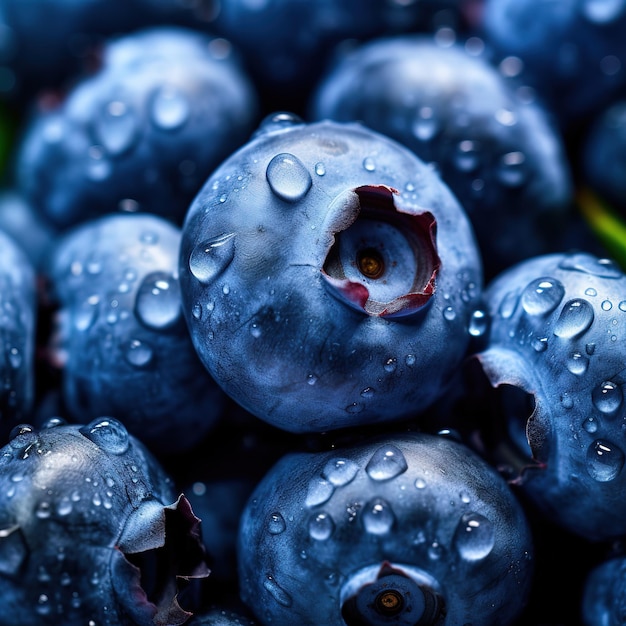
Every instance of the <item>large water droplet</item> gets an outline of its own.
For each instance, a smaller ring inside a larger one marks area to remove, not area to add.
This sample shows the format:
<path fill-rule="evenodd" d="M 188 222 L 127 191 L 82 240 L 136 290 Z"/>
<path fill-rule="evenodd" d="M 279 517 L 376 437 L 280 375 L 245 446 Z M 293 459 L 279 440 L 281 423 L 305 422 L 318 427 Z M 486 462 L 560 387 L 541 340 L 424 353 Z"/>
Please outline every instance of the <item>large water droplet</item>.
<path fill-rule="evenodd" d="M 554 334 L 559 337 L 568 339 L 573 338 L 585 332 L 592 324 L 594 317 L 593 307 L 586 300 L 577 298 L 569 301 L 564 306 L 554 327 Z"/>
<path fill-rule="evenodd" d="M 83 332 L 89 329 L 96 321 L 98 314 L 99 297 L 96 295 L 92 295 L 76 307 L 73 312 L 73 320 L 75 328 L 79 331 Z"/>
<path fill-rule="evenodd" d="M 495 534 L 493 524 L 485 517 L 479 513 L 471 512 L 463 515 L 458 524 L 453 539 L 453 545 L 463 560 L 472 561 L 480 560 L 484 558 L 490 553 L 494 546 L 495 542 Z"/>
<path fill-rule="evenodd" d="M 114 418 L 106 417 L 108 418 L 97 418 L 87 425 L 81 428 L 80 432 L 103 450 L 112 454 L 119 455 L 123 454 L 128 450 L 130 443 L 129 435 L 124 425 Z"/>
<path fill-rule="evenodd" d="M 587 453 L 587 468 L 591 477 L 597 481 L 602 482 L 607 482 L 613 480 L 619 473 L 623 466 L 625 458 L 622 450 L 614 444 L 605 440 L 595 440 L 589 447 Z"/>
<path fill-rule="evenodd" d="M 268 533 L 275 535 L 280 534 L 285 531 L 286 527 L 286 523 L 283 517 L 279 512 L 271 513 L 268 523 Z"/>
<path fill-rule="evenodd" d="M 392 479 L 407 471 L 408 465 L 402 451 L 393 444 L 389 444 L 381 447 L 373 454 L 366 467 L 366 473 L 374 480 L 383 481 Z"/>
<path fill-rule="evenodd" d="M 255 136 L 300 125 L 304 123 L 303 119 L 296 114 L 291 112 L 286 112 L 280 111 L 278 112 L 269 114 L 263 119 L 255 133 Z"/>
<path fill-rule="evenodd" d="M 272 576 L 267 576 L 263 583 L 264 587 L 279 604 L 285 607 L 290 607 L 293 601 L 291 596 L 278 584 Z"/>
<path fill-rule="evenodd" d="M 622 405 L 623 401 L 623 393 L 621 387 L 615 383 L 610 381 L 606 381 L 595 387 L 592 393 L 592 401 L 595 407 L 602 413 L 606 415 L 614 414 Z"/>
<path fill-rule="evenodd" d="M 482 310 L 474 310 L 470 318 L 468 329 L 469 334 L 473 337 L 482 337 L 487 331 L 489 323 L 489 319 L 487 313 Z"/>
<path fill-rule="evenodd" d="M 334 485 L 322 477 L 314 478 L 309 484 L 307 495 L 305 500 L 305 504 L 310 507 L 318 506 L 328 501 L 334 492 Z"/>
<path fill-rule="evenodd" d="M 204 284 L 208 284 L 223 272 L 234 258 L 235 250 L 235 233 L 227 233 L 207 241 L 202 242 L 195 247 L 189 258 L 189 269 L 193 276 L 199 281 Z"/>
<path fill-rule="evenodd" d="M 121 154 L 131 147 L 137 134 L 138 127 L 136 115 L 132 110 L 125 102 L 119 100 L 115 100 L 106 104 L 95 118 L 94 123 L 94 129 L 96 141 L 103 146 L 108 153 L 113 155 L 117 155 Z"/>
<path fill-rule="evenodd" d="M 130 341 L 126 347 L 125 356 L 128 363 L 135 367 L 140 368 L 147 366 L 152 360 L 154 353 L 150 345 L 137 339 Z"/>
<path fill-rule="evenodd" d="M 333 519 L 329 514 L 322 512 L 311 517 L 308 528 L 310 537 L 317 541 L 324 541 L 330 538 L 335 529 L 335 525 Z"/>
<path fill-rule="evenodd" d="M 159 89 L 153 97 L 151 108 L 151 114 L 154 124 L 158 127 L 165 130 L 174 130 L 179 128 L 188 120 L 190 113 L 190 105 L 186 96 L 177 89 L 170 86 L 166 86 Z"/>
<path fill-rule="evenodd" d="M 281 153 L 272 158 L 267 167 L 266 173 L 266 177 L 270 187 L 274 194 L 283 200 L 289 202 L 296 202 L 302 199 L 308 192 L 312 184 L 312 178 L 305 166 L 296 156 L 288 153 Z"/>
<path fill-rule="evenodd" d="M 161 272 L 155 272 L 145 277 L 138 291 L 135 306 L 135 314 L 140 322 L 151 329 L 160 330 L 170 327 L 176 323 L 182 314 L 180 290 L 178 281 L 171 275 Z"/>
<path fill-rule="evenodd" d="M 589 362 L 588 358 L 584 356 L 579 352 L 574 352 L 567 360 L 566 364 L 567 368 L 572 374 L 577 375 L 583 375 L 587 370 Z"/>
<path fill-rule="evenodd" d="M 335 486 L 343 486 L 349 484 L 355 477 L 359 469 L 358 464 L 348 459 L 340 458 L 336 459 L 332 459 L 325 465 L 322 476 Z"/>
<path fill-rule="evenodd" d="M 559 281 L 552 278 L 541 278 L 531 282 L 524 290 L 521 297 L 522 308 L 530 315 L 542 315 L 547 314 L 554 310 L 561 301 L 565 293 L 565 289 Z"/>
<path fill-rule="evenodd" d="M 5 528 L 0 528 L 0 573 L 11 576 L 16 575 L 30 552 L 19 526 L 16 525 Z"/>
<path fill-rule="evenodd" d="M 395 521 L 395 517 L 390 505 L 384 499 L 377 498 L 364 507 L 361 519 L 365 530 L 371 534 L 380 535 L 388 533 L 392 528 Z"/>

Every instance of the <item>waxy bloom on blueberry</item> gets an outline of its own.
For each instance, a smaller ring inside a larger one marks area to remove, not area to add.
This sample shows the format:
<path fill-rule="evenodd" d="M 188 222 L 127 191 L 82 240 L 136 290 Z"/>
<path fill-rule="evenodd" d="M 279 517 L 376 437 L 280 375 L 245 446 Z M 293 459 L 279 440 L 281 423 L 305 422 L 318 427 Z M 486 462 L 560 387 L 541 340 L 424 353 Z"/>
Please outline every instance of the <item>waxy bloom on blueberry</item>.
<path fill-rule="evenodd" d="M 180 281 L 184 310 L 194 345 L 202 361 L 222 388 L 248 411 L 274 425 L 292 432 L 313 432 L 410 417 L 434 402 L 468 350 L 470 317 L 479 305 L 482 287 L 482 268 L 469 220 L 448 188 L 426 164 L 399 144 L 358 124 L 323 122 L 308 125 L 284 112 L 267 118 L 250 142 L 230 157 L 209 178 L 191 206 L 183 227 L 180 258 Z"/>

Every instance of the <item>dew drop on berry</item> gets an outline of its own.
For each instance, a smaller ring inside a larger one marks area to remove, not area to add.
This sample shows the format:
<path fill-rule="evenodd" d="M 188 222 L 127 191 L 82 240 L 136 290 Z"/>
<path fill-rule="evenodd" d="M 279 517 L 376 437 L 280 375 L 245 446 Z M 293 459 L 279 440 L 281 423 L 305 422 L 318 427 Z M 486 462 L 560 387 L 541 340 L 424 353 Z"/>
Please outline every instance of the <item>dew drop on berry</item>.
<path fill-rule="evenodd" d="M 170 86 L 166 86 L 159 89 L 153 97 L 151 108 L 151 117 L 155 125 L 164 130 L 174 130 L 179 128 L 188 120 L 190 113 L 190 105 L 186 96 L 177 89 Z"/>
<path fill-rule="evenodd" d="M 414 136 L 420 141 L 427 142 L 433 139 L 439 130 L 439 123 L 431 107 L 422 107 L 418 112 L 412 124 L 412 131 Z"/>
<path fill-rule="evenodd" d="M 50 518 L 51 514 L 51 507 L 49 502 L 45 501 L 40 501 L 35 510 L 35 516 L 40 519 L 46 519 Z"/>
<path fill-rule="evenodd" d="M 500 160 L 499 166 L 497 170 L 497 175 L 498 179 L 503 186 L 514 188 L 519 187 L 526 181 L 527 172 L 525 162 L 525 157 L 522 152 L 514 151 L 503 155 Z"/>
<path fill-rule="evenodd" d="M 470 336 L 475 337 L 482 337 L 486 333 L 488 326 L 488 316 L 486 312 L 482 310 L 476 310 L 471 313 L 468 329 Z"/>
<path fill-rule="evenodd" d="M 268 115 L 262 120 L 254 136 L 256 136 L 299 125 L 304 123 L 302 118 L 296 114 L 291 112 L 276 112 Z"/>
<path fill-rule="evenodd" d="M 607 482 L 613 480 L 620 472 L 624 464 L 625 457 L 623 451 L 616 445 L 606 440 L 599 440 L 593 442 L 589 447 L 587 451 L 587 468 L 588 472 L 592 478 L 599 482 Z"/>
<path fill-rule="evenodd" d="M 585 332 L 592 324 L 594 317 L 593 307 L 586 300 L 577 298 L 569 301 L 564 306 L 554 327 L 554 334 L 559 337 L 567 339 L 573 338 Z"/>
<path fill-rule="evenodd" d="M 380 498 L 377 498 L 365 506 L 361 518 L 365 531 L 370 534 L 379 535 L 388 533 L 392 528 L 395 522 L 395 516 L 388 502 Z"/>
<path fill-rule="evenodd" d="M 328 501 L 331 497 L 334 491 L 334 486 L 331 482 L 321 477 L 313 479 L 309 484 L 307 495 L 305 501 L 306 506 L 311 507 L 320 505 Z"/>
<path fill-rule="evenodd" d="M 548 337 L 534 337 L 531 342 L 532 348 L 538 353 L 544 352 L 548 346 Z"/>
<path fill-rule="evenodd" d="M 113 100 L 106 104 L 94 118 L 94 127 L 95 139 L 110 155 L 120 155 L 132 146 L 137 135 L 138 127 L 136 116 L 128 104 L 120 100 Z"/>
<path fill-rule="evenodd" d="M 271 159 L 266 170 L 266 178 L 271 189 L 274 194 L 281 199 L 287 202 L 296 202 L 304 198 L 310 189 L 312 184 L 312 180 L 308 171 L 302 162 L 297 157 L 292 154 L 286 153 L 280 153 Z"/>
<path fill-rule="evenodd" d="M 57 505 L 56 510 L 57 514 L 62 517 L 68 515 L 72 512 L 73 508 L 72 502 L 68 496 L 63 496 Z"/>
<path fill-rule="evenodd" d="M 177 322 L 182 313 L 179 282 L 172 276 L 161 272 L 156 272 L 146 276 L 138 290 L 135 306 L 135 313 L 138 320 L 148 328 L 158 330 L 169 328 Z"/>
<path fill-rule="evenodd" d="M 476 143 L 470 140 L 462 140 L 457 146 L 453 156 L 453 163 L 458 170 L 462 172 L 471 172 L 476 170 L 479 165 L 479 152 Z"/>
<path fill-rule="evenodd" d="M 43 616 L 51 614 L 51 605 L 48 596 L 45 594 L 41 594 L 38 598 L 37 603 L 36 610 L 38 614 Z"/>
<path fill-rule="evenodd" d="M 292 597 L 276 582 L 272 575 L 266 577 L 263 583 L 264 587 L 279 604 L 285 607 L 290 607 L 293 601 Z"/>
<path fill-rule="evenodd" d="M 508 292 L 504 297 L 501 302 L 499 308 L 499 315 L 504 319 L 508 319 L 512 317 L 517 307 L 519 300 L 518 294 L 515 292 Z"/>
<path fill-rule="evenodd" d="M 103 450 L 109 453 L 119 455 L 123 454 L 128 450 L 130 443 L 129 435 L 124 425 L 114 418 L 106 417 L 108 418 L 97 418 L 87 425 L 81 428 L 80 432 Z"/>
<path fill-rule="evenodd" d="M 112 170 L 112 166 L 109 160 L 104 157 L 103 149 L 99 146 L 92 146 L 88 151 L 87 155 L 86 170 L 86 174 L 89 179 L 95 182 L 101 182 L 108 178 Z"/>
<path fill-rule="evenodd" d="M 344 486 L 350 483 L 355 477 L 359 469 L 358 464 L 348 459 L 340 458 L 332 459 L 326 463 L 322 475 L 328 482 L 337 487 Z"/>
<path fill-rule="evenodd" d="M 141 368 L 147 366 L 151 362 L 154 355 L 152 347 L 145 342 L 134 339 L 127 344 L 125 351 L 125 357 L 129 364 L 137 368 Z"/>
<path fill-rule="evenodd" d="M 492 522 L 482 515 L 475 512 L 471 512 L 463 515 L 459 521 L 453 537 L 453 545 L 461 558 L 467 561 L 476 561 L 485 558 L 492 550 L 495 544 L 495 534 Z"/>
<path fill-rule="evenodd" d="M 196 246 L 190 255 L 189 260 L 189 268 L 192 275 L 200 282 L 204 284 L 208 284 L 218 276 L 230 263 L 233 260 L 235 252 L 235 233 L 227 233 L 206 241 L 202 242 Z"/>
<path fill-rule="evenodd" d="M 270 515 L 267 526 L 268 532 L 273 535 L 278 535 L 285 531 L 286 527 L 286 523 L 283 517 L 279 512 L 275 512 Z"/>
<path fill-rule="evenodd" d="M 374 172 L 376 169 L 376 165 L 374 160 L 370 157 L 366 157 L 363 161 L 363 167 L 366 171 L 370 172 Z"/>
<path fill-rule="evenodd" d="M 565 289 L 559 281 L 552 278 L 541 278 L 531 282 L 524 290 L 521 297 L 521 304 L 526 313 L 530 315 L 544 315 L 549 313 L 555 309 L 561 301 L 565 293 Z"/>
<path fill-rule="evenodd" d="M 324 541 L 330 538 L 334 531 L 335 527 L 334 521 L 328 513 L 322 512 L 311 517 L 308 527 L 309 535 L 311 538 L 317 541 Z"/>
<path fill-rule="evenodd" d="M 383 481 L 392 479 L 402 474 L 408 469 L 408 465 L 402 451 L 394 445 L 388 445 L 378 448 L 371 458 L 366 467 L 367 474 L 374 480 Z"/>
<path fill-rule="evenodd" d="M 598 429 L 598 421 L 594 417 L 590 416 L 584 420 L 583 425 L 583 429 L 590 434 L 594 434 Z"/>
<path fill-rule="evenodd" d="M 579 352 L 575 352 L 569 356 L 566 362 L 567 369 L 574 375 L 583 375 L 587 370 L 589 362 L 588 358 L 584 356 Z"/>
<path fill-rule="evenodd" d="M 623 393 L 621 387 L 611 381 L 605 381 L 592 390 L 592 401 L 594 406 L 602 413 L 606 415 L 614 414 L 622 405 L 623 401 Z"/>

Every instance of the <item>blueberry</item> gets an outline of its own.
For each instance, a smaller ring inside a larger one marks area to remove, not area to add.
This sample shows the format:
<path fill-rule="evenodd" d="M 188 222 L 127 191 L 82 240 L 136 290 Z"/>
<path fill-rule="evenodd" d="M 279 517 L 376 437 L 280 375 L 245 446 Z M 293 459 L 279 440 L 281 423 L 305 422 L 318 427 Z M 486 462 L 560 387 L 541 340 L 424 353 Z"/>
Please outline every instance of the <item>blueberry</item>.
<path fill-rule="evenodd" d="M 75 421 L 110 413 L 124 423 L 127 429 L 158 454 L 170 454 L 192 448 L 214 426 L 224 410 L 226 397 L 201 363 L 191 342 L 182 312 L 177 270 L 180 230 L 168 221 L 152 214 L 112 214 L 89 221 L 67 232 L 54 248 L 49 267 L 52 296 L 58 303 L 57 330 L 50 339 L 53 358 L 62 371 L 63 397 L 68 416 Z"/>
<path fill-rule="evenodd" d="M 571 213 L 572 189 L 571 174 L 563 141 L 547 112 L 537 102 L 528 102 L 508 84 L 476 39 L 445 45 L 436 37 L 423 34 L 380 38 L 357 47 L 331 65 L 318 85 L 310 102 L 311 118 L 357 121 L 402 143 L 435 167 L 457 197 L 472 221 L 483 257 L 486 278 L 490 278 L 513 263 L 537 254 L 555 251 L 559 237 Z"/>
<path fill-rule="evenodd" d="M 35 403 L 35 359 L 38 298 L 35 269 L 25 251 L 17 241 L 3 230 L 0 230 L 0 344 L 2 348 L 0 352 L 0 375 L 2 382 L 0 394 L 0 442 L 4 442 L 5 437 L 13 427 L 22 421 L 30 419 Z"/>
<path fill-rule="evenodd" d="M 463 444 L 449 438 L 421 433 L 406 433 L 387 436 L 319 452 L 293 452 L 282 457 L 257 485 L 241 518 L 238 551 L 241 597 L 262 623 L 347 625 L 366 624 L 512 624 L 525 605 L 533 575 L 533 544 L 527 520 L 512 490 L 495 470 Z"/>
<path fill-rule="evenodd" d="M 525 494 L 549 520 L 579 536 L 595 541 L 616 538 L 626 533 L 626 512 L 621 496 L 626 484 L 623 420 L 626 408 L 624 400 L 624 331 L 626 320 L 626 275 L 613 261 L 585 253 L 557 253 L 526 260 L 504 272 L 487 287 L 485 298 L 491 319 L 488 346 L 475 356 L 494 391 L 485 393 L 493 403 L 494 423 L 504 431 L 502 441 L 495 442 L 494 451 L 508 450 L 506 463 L 518 458 L 512 469 L 511 480 L 519 482 Z M 494 424 L 485 425 L 485 432 L 494 431 Z"/>
<path fill-rule="evenodd" d="M 222 40 L 183 28 L 163 27 L 143 30 L 109 41 L 103 51 L 103 65 L 98 71 L 79 80 L 57 106 L 36 109 L 26 123 L 17 152 L 15 167 L 20 190 L 45 218 L 61 229 L 106 213 L 143 211 L 158 214 L 180 224 L 191 200 L 213 168 L 248 137 L 256 120 L 256 96 L 230 45 Z"/>
<path fill-rule="evenodd" d="M 481 294 L 482 280 L 478 250 L 467 217 L 445 184 L 421 161 L 401 145 L 358 124 L 325 123 L 285 125 L 285 115 L 271 116 L 251 141 L 226 160 L 209 178 L 189 209 L 181 235 L 180 280 L 184 311 L 198 355 L 220 386 L 249 412 L 289 432 L 315 432 L 409 417 L 435 402 L 448 378 L 463 358 L 470 340 L 469 326 Z"/>
<path fill-rule="evenodd" d="M 594 565 L 587 574 L 584 583 L 581 614 L 585 626 L 618 626 L 625 623 L 626 619 L 626 558 L 622 555 L 614 555 Z"/>
<path fill-rule="evenodd" d="M 194 616 L 190 621 L 185 624 L 188 626 L 255 626 L 256 622 L 236 611 L 228 609 L 224 609 L 219 606 L 215 606 Z"/>
<path fill-rule="evenodd" d="M 625 88 L 625 83 L 622 62 L 626 53 L 626 43 L 623 34 L 626 23 L 626 1 L 618 0 L 608 2 L 569 0 L 555 2 L 548 0 L 485 0 L 483 9 L 481 34 L 500 60 L 512 60 L 523 66 L 523 79 L 556 114 L 562 128 L 569 131 Z"/>
<path fill-rule="evenodd" d="M 183 623 L 192 615 L 177 603 L 178 591 L 186 579 L 208 576 L 203 548 L 199 540 L 199 522 L 183 494 L 176 498 L 170 478 L 142 444 L 130 435 L 119 421 L 111 417 L 101 417 L 85 425 L 68 425 L 53 417 L 39 431 L 25 424 L 16 427 L 8 444 L 0 450 L 0 597 L 4 608 L 0 623 L 25 626 L 63 623 L 68 626 L 94 624 L 109 626 L 165 623 L 173 625 Z"/>

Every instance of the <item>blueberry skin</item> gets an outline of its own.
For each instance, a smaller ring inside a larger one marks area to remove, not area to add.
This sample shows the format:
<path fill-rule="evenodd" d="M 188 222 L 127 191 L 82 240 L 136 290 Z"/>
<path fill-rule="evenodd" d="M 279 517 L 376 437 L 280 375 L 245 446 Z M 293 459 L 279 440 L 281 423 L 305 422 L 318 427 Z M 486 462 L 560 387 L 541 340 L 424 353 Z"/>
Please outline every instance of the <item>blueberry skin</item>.
<path fill-rule="evenodd" d="M 26 198 L 57 228 L 66 228 L 103 214 L 121 211 L 149 211 L 181 224 L 189 203 L 213 168 L 248 138 L 256 123 L 257 105 L 256 95 L 231 46 L 218 38 L 184 28 L 162 27 L 143 30 L 106 42 L 101 69 L 78 80 L 57 106 L 36 108 L 27 121 L 17 151 L 15 169 L 19 187 Z"/>
<path fill-rule="evenodd" d="M 470 217 L 482 252 L 486 279 L 521 259 L 556 250 L 559 235 L 571 213 L 572 185 L 569 165 L 561 137 L 548 113 L 536 102 L 526 102 L 491 62 L 487 52 L 471 52 L 461 42 L 444 46 L 432 35 L 420 34 L 380 38 L 356 47 L 330 65 L 315 90 L 310 102 L 310 118 L 357 121 L 404 144 L 424 160 L 435 165 Z"/>
<path fill-rule="evenodd" d="M 4 230 L 0 230 L 0 342 L 3 347 L 0 358 L 0 373 L 2 384 L 0 395 L 0 443 L 4 441 L 10 430 L 20 422 L 29 419 L 34 408 L 35 400 L 35 348 L 38 300 L 35 269 L 25 251 L 17 241 Z"/>
<path fill-rule="evenodd" d="M 208 576 L 203 548 L 199 540 L 199 522 L 184 496 L 175 497 L 173 482 L 146 448 L 129 434 L 120 422 L 110 417 L 101 417 L 85 425 L 68 425 L 53 417 L 39 432 L 26 424 L 17 428 L 11 440 L 0 451 L 0 580 L 0 598 L 4 608 L 0 620 L 2 625 L 41 626 L 46 624 L 83 625 L 90 621 L 103 626 L 127 626 L 184 623 L 192 614 L 179 606 L 176 599 L 179 583 L 186 579 Z"/>
<path fill-rule="evenodd" d="M 626 619 L 626 558 L 622 556 L 615 556 L 594 566 L 589 572 L 584 583 L 581 612 L 583 624 L 587 626 L 619 626 L 625 623 Z"/>
<path fill-rule="evenodd" d="M 238 557 L 241 597 L 261 623 L 339 625 L 362 623 L 417 623 L 421 616 L 416 613 L 411 622 L 402 621 L 403 614 L 362 622 L 342 619 L 342 611 L 354 593 L 357 597 L 384 579 L 380 571 L 391 568 L 405 585 L 417 585 L 426 598 L 438 597 L 442 610 L 419 624 L 512 624 L 526 602 L 533 574 L 533 547 L 531 535 L 523 510 L 507 483 L 493 468 L 463 444 L 449 438 L 421 433 L 395 434 L 321 452 L 299 452 L 285 455 L 263 478 L 251 496 L 240 522 Z M 405 608 L 418 609 L 418 592 L 413 588 L 413 601 L 405 595 Z"/>
<path fill-rule="evenodd" d="M 481 35 L 499 58 L 518 57 L 524 64 L 523 78 L 557 115 L 562 128 L 568 131 L 575 128 L 575 124 L 607 104 L 625 85 L 624 72 L 619 70 L 626 51 L 626 43 L 623 34 L 626 23 L 626 2 L 619 0 L 612 2 L 591 2 L 580 0 L 486 0 L 483 6 Z"/>
<path fill-rule="evenodd" d="M 69 231 L 57 242 L 49 265 L 52 296 L 58 304 L 57 330 L 50 340 L 53 357 L 62 369 L 62 388 L 64 404 L 69 417 L 75 421 L 100 415 L 114 415 L 136 436 L 158 454 L 173 454 L 189 449 L 211 430 L 225 410 L 226 397 L 198 359 L 183 318 L 177 272 L 180 229 L 162 218 L 148 214 L 111 214 L 87 222 Z"/>
<path fill-rule="evenodd" d="M 623 215 L 626 214 L 626 184 L 623 179 L 622 173 L 626 165 L 626 100 L 618 99 L 609 106 L 598 113 L 592 120 L 584 136 L 579 154 L 579 164 L 581 171 L 581 179 L 602 198 L 611 203 L 611 205 Z"/>
<path fill-rule="evenodd" d="M 448 189 L 428 167 L 401 145 L 359 125 L 324 122 L 307 125 L 285 115 L 270 116 L 253 139 L 216 169 L 190 207 L 181 235 L 180 280 L 183 308 L 193 341 L 200 358 L 223 390 L 250 413 L 288 432 L 315 432 L 404 418 L 417 413 L 436 400 L 444 383 L 462 360 L 470 339 L 468 328 L 482 291 L 481 263 L 468 219 Z"/>
<path fill-rule="evenodd" d="M 626 277 L 615 262 L 586 253 L 559 254 L 531 258 L 504 272 L 486 287 L 485 298 L 491 319 L 487 348 L 475 356 L 494 391 L 494 423 L 488 427 L 493 429 L 500 425 L 506 434 L 493 450 L 509 449 L 508 462 L 519 456 L 519 464 L 511 477 L 547 519 L 593 542 L 618 538 L 626 532 L 626 508 L 622 495 L 626 487 L 625 450 L 623 443 L 624 393 L 624 332 L 626 321 Z"/>
<path fill-rule="evenodd" d="M 216 606 L 209 609 L 194 616 L 187 624 L 187 626 L 256 626 L 256 622 L 242 615 L 238 612 Z"/>

